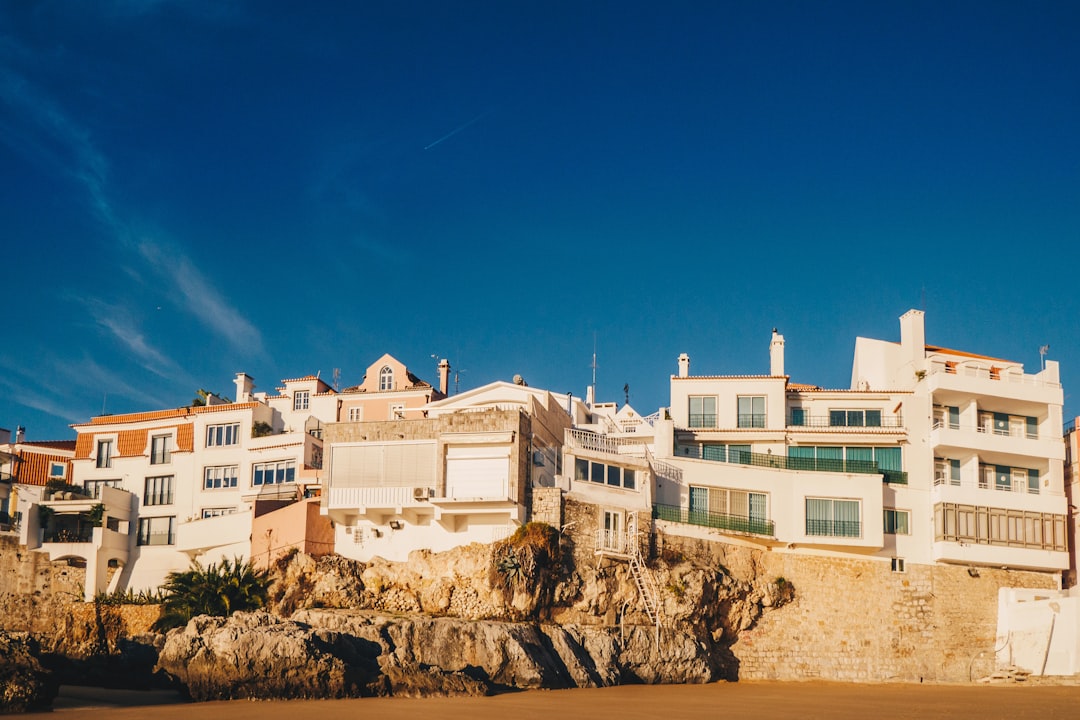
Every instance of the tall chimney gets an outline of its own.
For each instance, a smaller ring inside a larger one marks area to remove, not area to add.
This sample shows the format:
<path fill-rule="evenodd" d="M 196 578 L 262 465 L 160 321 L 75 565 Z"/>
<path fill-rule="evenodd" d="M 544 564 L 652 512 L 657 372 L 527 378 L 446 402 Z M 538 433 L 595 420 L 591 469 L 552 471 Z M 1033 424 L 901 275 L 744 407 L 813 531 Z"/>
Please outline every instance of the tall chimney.
<path fill-rule="evenodd" d="M 681 377 L 688 377 L 689 373 L 690 357 L 685 353 L 681 353 L 678 359 L 678 369 L 679 367 L 678 376 Z"/>
<path fill-rule="evenodd" d="M 770 345 L 770 375 L 774 377 L 780 377 L 784 376 L 784 337 L 778 333 L 777 328 L 773 328 L 772 333 L 772 339 Z"/>
<path fill-rule="evenodd" d="M 901 345 L 906 361 L 911 362 L 919 361 L 925 359 L 925 336 L 924 313 L 913 308 L 900 317 L 901 333 Z"/>
<path fill-rule="evenodd" d="M 445 396 L 448 396 L 448 388 L 450 372 L 450 362 L 444 358 L 440 360 L 438 367 L 439 375 L 439 392 Z"/>
<path fill-rule="evenodd" d="M 25 434 L 25 426 L 18 425 L 16 431 L 15 442 L 18 444 L 24 442 Z"/>
<path fill-rule="evenodd" d="M 253 380 L 250 376 L 243 372 L 238 372 L 234 380 L 236 391 L 235 402 L 252 402 L 252 395 L 255 385 Z"/>

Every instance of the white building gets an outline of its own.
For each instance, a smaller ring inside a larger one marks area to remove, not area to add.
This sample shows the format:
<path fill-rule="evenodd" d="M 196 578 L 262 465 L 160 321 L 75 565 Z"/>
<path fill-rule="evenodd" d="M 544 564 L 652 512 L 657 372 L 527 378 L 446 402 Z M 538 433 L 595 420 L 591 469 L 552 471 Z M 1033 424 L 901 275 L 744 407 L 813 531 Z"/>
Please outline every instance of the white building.
<path fill-rule="evenodd" d="M 690 376 L 688 356 L 679 357 L 679 373 L 671 377 L 670 418 L 656 421 L 656 457 L 674 466 L 673 478 L 656 480 L 655 513 L 665 531 L 702 536 L 721 534 L 735 541 L 787 551 L 879 557 L 901 572 L 908 563 L 955 563 L 1057 572 L 1069 567 L 1065 535 L 1066 504 L 1063 483 L 1064 450 L 1059 435 L 1063 397 L 1056 361 L 1037 374 L 1025 374 L 1021 364 L 924 344 L 923 312 L 910 311 L 901 318 L 901 342 L 857 338 L 850 390 L 830 390 L 791 382 L 785 373 L 783 337 L 773 331 L 770 374 L 757 376 Z M 663 446 L 669 431 L 673 440 L 670 449 Z"/>
<path fill-rule="evenodd" d="M 69 559 L 87 566 L 86 599 L 104 591 L 153 589 L 161 585 L 170 571 L 186 569 L 194 559 L 206 564 L 235 557 L 251 557 L 253 518 L 319 491 L 323 441 L 307 428 L 323 424 L 303 409 L 293 408 L 294 393 L 269 398 L 252 395 L 252 379 L 241 372 L 236 378 L 238 402 L 229 402 L 209 394 L 206 405 L 157 411 L 95 417 L 89 422 L 73 426 L 77 434 L 71 481 L 81 492 L 43 493 L 37 504 L 45 510 L 28 513 L 28 548 L 49 554 L 50 560 Z M 317 378 L 302 378 L 284 383 L 319 391 Z M 282 405 L 285 412 L 277 410 L 271 403 Z"/>

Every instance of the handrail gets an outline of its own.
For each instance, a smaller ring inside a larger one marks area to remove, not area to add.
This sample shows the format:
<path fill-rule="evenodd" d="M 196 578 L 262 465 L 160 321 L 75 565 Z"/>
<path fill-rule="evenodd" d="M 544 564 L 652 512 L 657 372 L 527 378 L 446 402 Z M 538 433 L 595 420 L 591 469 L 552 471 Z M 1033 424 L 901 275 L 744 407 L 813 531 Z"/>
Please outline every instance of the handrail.
<path fill-rule="evenodd" d="M 787 428 L 794 428 L 806 427 L 811 428 L 834 428 L 840 430 L 855 430 L 853 431 L 884 429 L 904 429 L 903 417 L 900 415 L 882 416 L 877 424 L 851 425 L 834 424 L 831 417 L 827 415 L 804 415 L 801 422 L 797 423 L 793 422 L 793 417 L 789 414 L 787 420 Z"/>
<path fill-rule="evenodd" d="M 775 536 L 775 521 L 708 511 L 692 510 L 678 506 L 662 504 L 653 504 L 653 518 L 662 520 L 731 531 L 770 536 Z"/>

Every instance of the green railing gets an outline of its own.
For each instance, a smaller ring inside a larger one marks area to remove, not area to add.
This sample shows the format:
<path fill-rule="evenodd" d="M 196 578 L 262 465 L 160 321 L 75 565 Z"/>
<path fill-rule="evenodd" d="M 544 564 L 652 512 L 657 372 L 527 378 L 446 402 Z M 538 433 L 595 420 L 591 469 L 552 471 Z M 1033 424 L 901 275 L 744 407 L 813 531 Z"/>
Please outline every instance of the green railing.
<path fill-rule="evenodd" d="M 692 510 L 676 506 L 661 504 L 654 504 L 653 509 L 653 518 L 657 519 L 730 531 L 772 536 L 775 534 L 775 525 L 773 521 L 705 511 Z"/>
<path fill-rule="evenodd" d="M 850 537 L 857 538 L 861 536 L 861 521 L 820 520 L 812 519 L 806 519 L 806 536 L 815 536 Z"/>
<path fill-rule="evenodd" d="M 876 461 L 813 458 L 807 458 L 757 453 L 738 450 L 727 450 L 727 459 L 703 455 L 701 448 L 688 446 L 675 446 L 675 457 L 688 457 L 732 464 L 739 464 L 779 469 L 821 472 L 834 472 L 860 474 L 883 475 L 885 482 L 901 484 L 907 484 L 907 473 L 903 471 L 880 469 Z"/>

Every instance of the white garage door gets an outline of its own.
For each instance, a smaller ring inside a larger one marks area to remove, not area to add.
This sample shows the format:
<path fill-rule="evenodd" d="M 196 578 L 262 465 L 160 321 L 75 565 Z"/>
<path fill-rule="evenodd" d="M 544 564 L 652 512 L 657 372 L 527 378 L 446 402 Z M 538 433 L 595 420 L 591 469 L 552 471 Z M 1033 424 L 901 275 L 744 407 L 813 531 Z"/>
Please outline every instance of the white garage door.
<path fill-rule="evenodd" d="M 489 498 L 504 498 L 508 497 L 509 459 L 509 448 L 505 446 L 468 445 L 448 448 L 446 479 L 448 497 L 461 499 L 478 497 Z"/>

